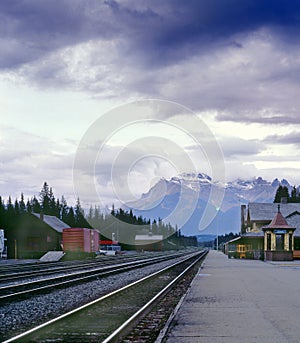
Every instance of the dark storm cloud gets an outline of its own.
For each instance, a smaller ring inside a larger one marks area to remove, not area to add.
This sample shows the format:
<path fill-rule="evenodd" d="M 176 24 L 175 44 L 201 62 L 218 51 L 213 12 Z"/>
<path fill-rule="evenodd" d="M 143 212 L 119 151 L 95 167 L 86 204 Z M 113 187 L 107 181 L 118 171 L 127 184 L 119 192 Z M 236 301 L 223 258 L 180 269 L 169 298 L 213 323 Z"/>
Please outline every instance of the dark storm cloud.
<path fill-rule="evenodd" d="M 298 110 L 300 106 L 298 74 L 299 75 L 300 0 L 209 0 L 138 1 L 128 0 L 85 1 L 77 0 L 1 0 L 0 5 L 0 71 L 13 72 L 31 85 L 42 87 L 63 88 L 88 92 L 96 97 L 103 98 L 115 97 L 126 100 L 131 97 L 141 97 L 162 98 L 178 102 L 197 110 L 218 110 L 217 119 L 226 121 L 235 120 L 262 123 L 299 123 Z"/>
<path fill-rule="evenodd" d="M 121 37 L 124 41 L 123 49 L 128 55 L 141 57 L 140 62 L 155 65 L 167 64 L 173 61 L 178 61 L 199 51 L 208 49 L 211 45 L 223 43 L 230 44 L 239 48 L 241 44 L 229 38 L 237 33 L 251 31 L 263 26 L 272 26 L 284 39 L 293 40 L 298 39 L 299 27 L 300 1 L 296 0 L 292 1 L 274 0 L 267 1 L 233 0 L 221 1 L 217 0 L 205 1 L 139 1 L 98 1 L 62 0 L 40 1 L 2 0 L 0 4 L 0 36 L 1 40 L 0 67 L 5 68 L 10 68 L 36 59 L 53 50 L 92 39 L 111 39 L 115 37 Z"/>
<path fill-rule="evenodd" d="M 91 0 L 89 2 L 77 0 L 50 0 L 46 1 L 30 0 L 26 1 L 18 0 L 5 0 L 0 2 L 0 40 L 1 44 L 0 63 L 0 68 L 12 68 L 24 63 L 30 62 L 42 57 L 49 52 L 54 51 L 60 48 L 73 45 L 96 37 L 100 39 L 108 39 L 114 34 L 114 30 L 113 26 L 105 12 L 106 7 L 100 2 Z"/>
<path fill-rule="evenodd" d="M 245 32 L 252 31 L 264 26 L 270 26 L 275 30 L 285 39 L 296 39 L 299 28 L 300 1 L 268 0 L 270 1 L 236 0 L 221 1 L 217 0 L 207 1 L 192 0 L 187 2 L 179 0 L 175 1 L 153 1 L 142 2 L 143 6 L 136 8 L 136 3 L 129 1 L 124 3 L 111 0 L 106 2 L 111 9 L 113 17 L 119 25 L 120 30 L 130 33 L 129 44 L 135 47 L 135 53 L 141 53 L 149 63 L 161 65 L 185 58 L 199 51 L 208 49 L 217 44 L 228 44 L 239 48 L 243 45 L 232 38 L 235 34 Z"/>

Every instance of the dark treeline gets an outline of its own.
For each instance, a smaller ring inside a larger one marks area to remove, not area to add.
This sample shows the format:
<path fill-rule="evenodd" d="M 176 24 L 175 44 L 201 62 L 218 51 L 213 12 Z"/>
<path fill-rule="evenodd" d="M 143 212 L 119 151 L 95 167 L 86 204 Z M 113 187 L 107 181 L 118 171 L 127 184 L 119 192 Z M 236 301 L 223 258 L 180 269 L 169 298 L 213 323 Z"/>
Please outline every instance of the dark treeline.
<path fill-rule="evenodd" d="M 235 234 L 231 232 L 230 233 L 223 235 L 219 235 L 218 237 L 218 241 L 219 247 L 223 245 L 231 240 L 236 238 L 240 236 L 239 235 L 238 233 Z M 217 244 L 217 239 L 215 238 L 214 242 L 214 246 L 218 245 Z"/>
<path fill-rule="evenodd" d="M 133 241 L 136 234 L 157 234 L 161 235 L 177 246 L 197 245 L 196 237 L 185 237 L 180 234 L 181 231 L 169 224 L 165 224 L 161 219 L 151 221 L 140 216 L 135 216 L 132 211 L 125 211 L 122 209 L 116 210 L 113 204 L 111 212 L 103 212 L 98 206 L 91 206 L 86 215 L 81 205 L 78 197 L 75 207 L 68 205 L 64 195 L 59 199 L 54 196 L 52 188 L 45 181 L 38 197 L 34 196 L 26 201 L 22 192 L 20 198 L 13 201 L 10 196 L 5 204 L 0 195 L 0 227 L 5 229 L 6 234 L 12 234 L 22 219 L 22 217 L 32 213 L 42 213 L 46 215 L 56 216 L 71 227 L 81 227 L 97 229 L 100 233 L 102 238 L 112 239 L 113 235 L 118 241 Z"/>
<path fill-rule="evenodd" d="M 0 195 L 0 227 L 7 229 L 13 229 L 22 215 L 30 213 L 38 213 L 42 212 L 46 215 L 50 215 L 55 216 L 63 221 L 71 227 L 90 227 L 85 219 L 83 210 L 82 210 L 79 199 L 77 200 L 75 208 L 68 206 L 63 195 L 60 200 L 55 198 L 52 188 L 48 186 L 47 182 L 45 182 L 39 194 L 39 197 L 34 196 L 25 202 L 23 193 L 21 193 L 20 201 L 16 198 L 14 202 L 9 195 L 6 205 Z"/>
<path fill-rule="evenodd" d="M 285 186 L 279 185 L 279 186 L 276 192 L 274 200 L 274 203 L 278 203 L 282 202 L 282 199 L 285 199 L 287 203 L 300 203 L 300 198 L 299 189 L 294 186 L 291 191 L 291 193 L 290 194 L 287 186 Z"/>
<path fill-rule="evenodd" d="M 219 247 L 220 247 L 227 242 L 235 238 L 239 237 L 239 235 L 240 234 L 231 232 L 223 235 L 218 235 L 218 241 Z M 216 237 L 212 239 L 213 240 L 203 242 L 200 244 L 204 247 L 205 247 L 212 248 L 210 247 L 216 248 L 217 244 L 217 239 Z"/>

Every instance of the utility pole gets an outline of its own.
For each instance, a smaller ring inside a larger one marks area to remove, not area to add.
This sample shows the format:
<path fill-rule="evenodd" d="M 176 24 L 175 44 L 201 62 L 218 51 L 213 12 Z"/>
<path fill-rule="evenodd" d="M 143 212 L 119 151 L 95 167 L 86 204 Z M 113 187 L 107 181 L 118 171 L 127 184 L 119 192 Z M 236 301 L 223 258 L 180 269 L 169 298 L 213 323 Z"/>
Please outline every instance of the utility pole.
<path fill-rule="evenodd" d="M 218 251 L 219 244 L 219 240 L 218 236 L 219 232 L 219 212 L 220 208 L 218 207 L 216 207 L 217 215 L 216 214 L 217 224 L 217 230 L 216 245 L 217 245 L 216 250 Z"/>
<path fill-rule="evenodd" d="M 15 238 L 14 243 L 14 254 L 16 260 L 17 258 L 17 241 Z"/>

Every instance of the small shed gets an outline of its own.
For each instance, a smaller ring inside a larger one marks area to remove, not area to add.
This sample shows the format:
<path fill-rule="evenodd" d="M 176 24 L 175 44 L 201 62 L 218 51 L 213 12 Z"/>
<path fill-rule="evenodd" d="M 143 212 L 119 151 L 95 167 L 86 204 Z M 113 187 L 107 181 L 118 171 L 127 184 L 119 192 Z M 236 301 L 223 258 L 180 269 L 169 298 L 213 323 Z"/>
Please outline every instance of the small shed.
<path fill-rule="evenodd" d="M 135 236 L 135 240 L 136 250 L 151 251 L 158 251 L 162 250 L 163 235 L 162 235 L 142 234 L 141 235 L 137 235 Z"/>
<path fill-rule="evenodd" d="M 62 235 L 63 243 L 63 247 L 64 251 L 77 252 L 83 252 L 88 253 L 95 252 L 99 250 L 99 233 L 96 229 L 82 228 L 64 228 Z"/>
<path fill-rule="evenodd" d="M 294 239 L 294 234 L 295 228 L 288 225 L 287 221 L 283 216 L 280 211 L 280 205 L 278 205 L 278 211 L 273 219 L 269 225 L 262 227 L 264 234 L 264 240 L 265 260 L 278 261 L 293 261 Z"/>
<path fill-rule="evenodd" d="M 55 216 L 45 215 L 42 213 L 25 213 L 20 216 L 19 221 L 8 237 L 8 258 L 39 258 L 49 251 L 56 251 L 61 250 L 62 236 L 62 229 L 69 227 L 68 225 Z"/>

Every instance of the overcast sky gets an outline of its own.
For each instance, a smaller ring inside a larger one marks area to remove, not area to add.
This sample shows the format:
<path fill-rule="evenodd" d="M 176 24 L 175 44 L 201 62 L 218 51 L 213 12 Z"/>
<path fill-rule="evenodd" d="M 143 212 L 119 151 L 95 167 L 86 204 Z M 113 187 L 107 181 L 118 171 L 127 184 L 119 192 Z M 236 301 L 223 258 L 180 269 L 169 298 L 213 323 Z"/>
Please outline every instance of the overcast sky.
<path fill-rule="evenodd" d="M 164 145 L 156 136 L 163 137 L 169 142 L 174 142 L 188 154 L 199 172 L 213 173 L 201 159 L 206 153 L 193 144 L 189 133 L 179 126 L 172 130 L 166 123 L 176 115 L 176 106 L 187 109 L 182 115 L 188 121 L 194 114 L 203 121 L 222 149 L 226 171 L 226 180 L 261 176 L 270 181 L 277 177 L 287 179 L 293 184 L 299 185 L 300 155 L 300 44 L 300 0 L 251 0 L 139 1 L 127 0 L 117 1 L 43 0 L 1 0 L 0 5 L 0 195 L 18 197 L 22 191 L 27 197 L 37 193 L 45 180 L 51 185 L 57 198 L 64 194 L 71 205 L 75 202 L 73 192 L 73 162 L 82 139 L 102 116 L 119 107 L 119 116 L 123 116 L 124 104 L 145 99 L 157 99 L 180 104 L 152 114 L 157 123 L 143 123 L 144 113 L 140 113 L 141 121 L 136 128 L 119 126 L 116 114 L 111 114 L 116 124 L 112 133 L 106 116 L 104 123 L 108 139 L 99 143 L 95 166 L 97 192 L 101 194 L 103 202 L 110 203 L 120 196 L 109 191 L 113 177 L 122 179 L 137 198 L 163 176 L 167 178 L 183 170 L 172 159 L 151 150 L 150 142 L 136 141 L 151 136 L 151 140 Z M 121 153 L 136 157 L 129 168 L 120 168 L 117 174 L 112 173 L 114 162 Z"/>

